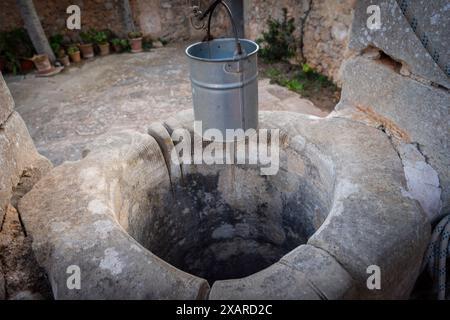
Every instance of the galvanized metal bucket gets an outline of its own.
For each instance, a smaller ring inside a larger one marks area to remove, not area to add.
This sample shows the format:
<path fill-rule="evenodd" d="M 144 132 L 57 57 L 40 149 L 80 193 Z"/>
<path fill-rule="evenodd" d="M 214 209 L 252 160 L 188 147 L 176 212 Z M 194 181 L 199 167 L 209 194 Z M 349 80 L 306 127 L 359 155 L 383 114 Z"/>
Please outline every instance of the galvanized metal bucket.
<path fill-rule="evenodd" d="M 188 47 L 185 52 L 190 59 L 190 72 L 195 120 L 202 121 L 203 131 L 213 128 L 220 130 L 225 138 L 226 129 L 240 129 L 258 128 L 258 81 L 257 54 L 259 47 L 255 42 L 244 39 L 239 40 L 242 50 L 242 54 L 236 54 L 236 38 L 226 38 L 205 42 L 199 42 Z"/>
<path fill-rule="evenodd" d="M 190 72 L 195 120 L 202 121 L 203 135 L 207 129 L 217 129 L 221 131 L 224 141 L 226 137 L 227 129 L 258 129 L 258 81 L 257 54 L 259 47 L 255 42 L 245 39 L 239 39 L 235 21 L 228 5 L 222 0 L 215 0 L 209 8 L 202 15 L 202 19 L 209 15 L 207 30 L 207 41 L 194 44 L 186 48 L 186 53 L 190 60 Z M 222 5 L 226 10 L 231 21 L 235 38 L 230 38 L 211 40 L 211 22 L 215 9 Z"/>

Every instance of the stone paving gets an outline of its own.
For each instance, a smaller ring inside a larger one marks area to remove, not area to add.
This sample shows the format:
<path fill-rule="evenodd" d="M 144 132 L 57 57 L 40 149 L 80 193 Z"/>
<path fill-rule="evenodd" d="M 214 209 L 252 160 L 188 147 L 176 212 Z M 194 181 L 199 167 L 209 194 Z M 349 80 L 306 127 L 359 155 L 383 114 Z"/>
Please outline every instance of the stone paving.
<path fill-rule="evenodd" d="M 112 55 L 96 59 L 72 66 L 60 74 L 50 78 L 38 78 L 33 75 L 9 77 L 5 77 L 16 104 L 16 109 L 25 121 L 39 152 L 48 158 L 56 165 L 68 160 L 73 161 L 81 158 L 84 147 L 96 137 L 102 134 L 114 132 L 124 129 L 134 129 L 146 133 L 146 127 L 153 121 L 165 119 L 182 110 L 192 108 L 188 61 L 184 54 L 185 44 L 177 44 L 139 54 L 130 54 Z M 317 108 L 308 100 L 302 98 L 297 94 L 279 86 L 270 84 L 268 79 L 261 79 L 259 83 L 259 110 L 281 110 L 304 113 L 325 117 L 327 113 Z"/>

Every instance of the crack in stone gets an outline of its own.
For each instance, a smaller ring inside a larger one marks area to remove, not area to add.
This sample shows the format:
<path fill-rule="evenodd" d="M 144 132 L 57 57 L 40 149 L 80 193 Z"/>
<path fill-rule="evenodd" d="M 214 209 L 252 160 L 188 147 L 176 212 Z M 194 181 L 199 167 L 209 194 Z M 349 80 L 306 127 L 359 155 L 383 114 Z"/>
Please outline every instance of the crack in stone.
<path fill-rule="evenodd" d="M 304 16 L 304 17 L 299 20 L 301 20 L 300 24 L 301 26 L 301 30 L 300 43 L 299 43 L 301 59 L 304 63 L 305 59 L 304 52 L 304 39 L 306 22 L 310 13 L 312 10 L 312 0 L 310 0 L 308 4 L 308 9 L 305 11 Z"/>

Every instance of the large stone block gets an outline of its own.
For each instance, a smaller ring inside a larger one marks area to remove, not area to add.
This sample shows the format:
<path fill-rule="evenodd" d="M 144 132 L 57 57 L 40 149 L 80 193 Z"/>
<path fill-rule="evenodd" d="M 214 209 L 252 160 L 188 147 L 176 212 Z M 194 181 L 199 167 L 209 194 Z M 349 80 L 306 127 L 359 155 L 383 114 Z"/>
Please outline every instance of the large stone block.
<path fill-rule="evenodd" d="M 170 182 L 165 162 L 158 144 L 152 137 L 135 132 L 127 131 L 117 135 L 97 140 L 90 147 L 85 158 L 78 162 L 67 162 L 51 171 L 20 201 L 19 206 L 25 227 L 33 237 L 33 248 L 39 264 L 44 267 L 49 277 L 55 299 L 188 299 L 205 298 L 209 289 L 206 281 L 176 269 L 141 246 L 135 239 L 142 241 L 146 235 L 143 229 L 152 215 L 152 203 L 161 203 L 160 192 L 170 190 Z M 70 290 L 67 286 L 67 268 L 72 265 L 78 266 L 81 271 L 81 290 Z M 156 188 L 149 192 L 149 186 Z"/>
<path fill-rule="evenodd" d="M 448 63 L 449 55 L 448 51 L 449 41 L 447 24 L 450 19 L 450 10 L 446 9 L 447 0 L 425 1 L 413 1 L 413 5 L 405 9 L 405 15 L 396 1 L 386 0 L 363 0 L 357 2 L 354 18 L 351 29 L 349 48 L 360 51 L 370 46 L 377 47 L 396 60 L 406 65 L 412 73 L 450 89 L 450 81 L 446 73 L 445 63 Z M 371 4 L 380 6 L 381 28 L 372 30 L 367 27 L 368 14 L 367 9 Z M 437 64 L 433 58 L 443 63 Z M 414 16 L 409 15 L 415 10 Z M 430 17 L 430 19 L 423 18 Z"/>
<path fill-rule="evenodd" d="M 354 281 L 346 270 L 329 254 L 325 251 L 309 245 L 302 245 L 293 250 L 281 259 L 280 262 L 289 266 L 303 273 L 309 281 L 320 294 L 324 298 L 330 300 L 356 298 L 356 293 Z"/>
<path fill-rule="evenodd" d="M 6 123 L 6 121 L 13 111 L 14 107 L 14 102 L 9 90 L 0 72 L 0 128 L 5 121 Z"/>
<path fill-rule="evenodd" d="M 281 300 L 320 300 L 322 297 L 309 282 L 303 273 L 282 263 L 277 263 L 249 277 L 239 279 L 231 280 L 218 281 L 214 283 L 210 293 L 210 299 L 217 300 L 264 300 L 268 299 Z"/>
<path fill-rule="evenodd" d="M 372 110 L 374 115 L 378 114 L 388 119 L 404 133 L 403 137 L 406 141 L 417 145 L 431 166 L 438 172 L 442 193 L 441 197 L 443 205 L 442 212 L 448 212 L 450 208 L 450 114 L 450 95 L 447 90 L 433 86 L 429 86 L 399 74 L 389 66 L 378 60 L 371 60 L 359 57 L 347 61 L 343 68 L 343 78 L 344 82 L 341 101 L 335 109 L 343 111 L 348 108 L 359 107 L 363 110 Z"/>
<path fill-rule="evenodd" d="M 44 175 L 52 166 L 50 162 L 38 153 L 29 134 L 25 124 L 18 113 L 13 112 L 0 130 L 0 166 L 1 170 L 0 179 L 0 222 L 2 221 L 8 204 L 11 200 L 13 193 L 18 189 L 22 188 L 17 186 L 22 177 L 27 178 L 26 189 L 28 189 Z M 29 190 L 21 190 L 20 192 L 24 193 Z"/>

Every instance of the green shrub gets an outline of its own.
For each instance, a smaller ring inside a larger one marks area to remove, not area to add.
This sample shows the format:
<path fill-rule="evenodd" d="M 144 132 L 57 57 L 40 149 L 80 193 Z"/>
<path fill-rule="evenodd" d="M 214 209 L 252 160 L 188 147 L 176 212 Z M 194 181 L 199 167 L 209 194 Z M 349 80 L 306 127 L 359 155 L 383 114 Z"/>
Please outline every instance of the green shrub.
<path fill-rule="evenodd" d="M 274 67 L 269 68 L 263 73 L 270 78 L 272 83 L 275 83 L 288 88 L 293 91 L 300 93 L 306 97 L 307 97 L 313 92 L 321 92 L 319 91 L 326 88 L 334 90 L 338 90 L 332 81 L 329 80 L 326 76 L 319 73 L 314 70 L 307 64 L 302 64 L 304 65 L 294 67 L 285 73 Z"/>
<path fill-rule="evenodd" d="M 104 31 L 97 31 L 99 32 L 95 32 L 92 36 L 92 40 L 97 44 L 104 44 L 108 42 L 108 36 L 106 32 Z"/>
<path fill-rule="evenodd" d="M 286 83 L 286 87 L 291 90 L 294 91 L 302 91 L 304 88 L 304 83 L 302 83 L 297 79 L 293 78 L 295 79 L 288 80 Z"/>
<path fill-rule="evenodd" d="M 93 42 L 97 33 L 96 29 L 92 28 L 91 28 L 86 31 L 81 31 L 80 33 L 80 37 L 82 41 L 84 44 L 88 44 Z"/>
<path fill-rule="evenodd" d="M 143 36 L 141 32 L 137 31 L 132 31 L 134 32 L 130 32 L 128 35 L 128 36 L 130 39 L 134 39 L 141 38 Z"/>
<path fill-rule="evenodd" d="M 262 38 L 257 39 L 257 42 L 261 45 L 260 56 L 267 62 L 271 62 L 287 60 L 295 55 L 297 48 L 297 41 L 294 36 L 295 26 L 295 19 L 293 18 L 288 19 L 287 13 L 287 9 L 283 7 L 283 19 L 280 21 L 269 18 L 267 22 L 268 26 L 268 31 L 262 33 Z"/>
<path fill-rule="evenodd" d="M 0 56 L 4 58 L 6 65 L 6 71 L 11 72 L 15 74 L 20 70 L 20 58 L 30 58 L 36 53 L 27 32 L 24 28 L 18 28 L 8 31 L 0 32 Z"/>
<path fill-rule="evenodd" d="M 62 48 L 62 44 L 64 39 L 64 36 L 60 33 L 56 33 L 58 34 L 53 34 L 49 39 L 50 45 L 53 51 L 56 56 L 60 56 L 60 52 Z"/>
<path fill-rule="evenodd" d="M 67 49 L 68 54 L 73 54 L 79 51 L 79 48 L 76 46 L 73 45 L 71 46 Z"/>

